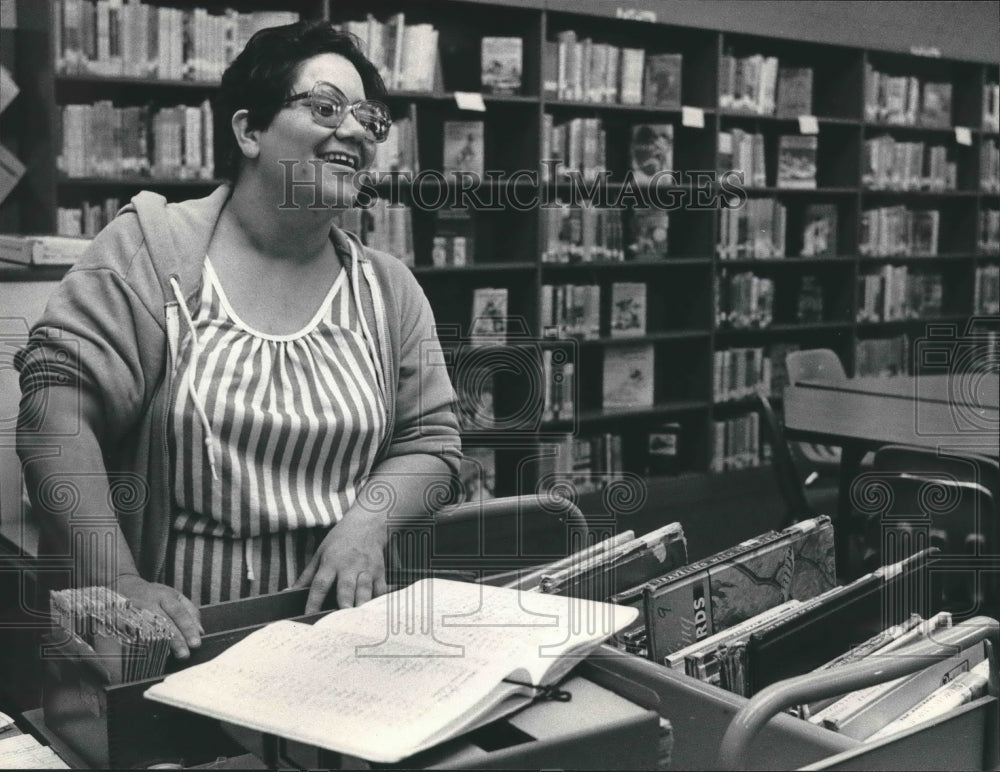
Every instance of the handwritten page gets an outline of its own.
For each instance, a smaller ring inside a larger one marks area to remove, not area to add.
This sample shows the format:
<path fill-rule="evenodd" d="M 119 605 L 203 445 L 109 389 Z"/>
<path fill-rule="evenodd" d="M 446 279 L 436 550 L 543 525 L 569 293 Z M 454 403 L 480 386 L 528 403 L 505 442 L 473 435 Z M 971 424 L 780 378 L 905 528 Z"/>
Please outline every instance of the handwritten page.
<path fill-rule="evenodd" d="M 42 745 L 33 736 L 26 734 L 19 734 L 8 738 L 0 740 L 0 769 L 67 769 L 71 768 L 49 747 Z"/>
<path fill-rule="evenodd" d="M 209 662 L 172 674 L 145 693 L 150 698 L 264 732 L 378 762 L 394 762 L 527 704 L 534 690 L 503 681 L 513 673 L 537 683 L 576 664 L 572 652 L 591 649 L 615 631 L 578 624 L 574 615 L 594 602 L 437 579 L 420 582 L 356 608 L 332 613 L 312 626 L 290 621 L 277 622 L 255 632 Z M 635 610 L 615 607 L 614 619 L 623 626 L 634 620 Z"/>

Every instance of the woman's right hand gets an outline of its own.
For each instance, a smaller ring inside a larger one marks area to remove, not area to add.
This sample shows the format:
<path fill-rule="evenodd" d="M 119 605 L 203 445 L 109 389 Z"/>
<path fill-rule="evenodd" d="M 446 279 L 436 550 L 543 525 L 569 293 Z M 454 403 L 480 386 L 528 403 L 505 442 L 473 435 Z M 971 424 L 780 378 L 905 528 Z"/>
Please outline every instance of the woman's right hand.
<path fill-rule="evenodd" d="M 128 574 L 117 577 L 117 592 L 138 606 L 165 618 L 174 629 L 170 647 L 177 658 L 184 659 L 190 655 L 189 649 L 200 645 L 204 630 L 201 626 L 199 608 L 190 600 L 174 588 L 163 584 L 148 582 L 137 575 Z"/>

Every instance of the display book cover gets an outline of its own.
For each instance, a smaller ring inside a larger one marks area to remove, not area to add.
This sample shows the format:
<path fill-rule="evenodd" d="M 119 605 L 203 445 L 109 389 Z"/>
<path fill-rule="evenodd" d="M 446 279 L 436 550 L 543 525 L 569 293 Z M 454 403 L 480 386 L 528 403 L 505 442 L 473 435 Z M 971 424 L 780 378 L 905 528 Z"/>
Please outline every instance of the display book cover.
<path fill-rule="evenodd" d="M 169 675 L 144 693 L 147 698 L 264 733 L 375 762 L 393 763 L 529 705 L 542 687 L 554 685 L 611 634 L 635 620 L 636 610 L 586 600 L 441 579 L 426 579 L 356 607 L 331 613 L 311 625 L 289 620 L 278 621 L 252 633 L 210 661 Z M 579 619 L 600 619 L 602 625 L 579 625 Z"/>
<path fill-rule="evenodd" d="M 772 683 L 821 666 L 855 645 L 876 635 L 888 625 L 902 624 L 914 612 L 921 613 L 914 606 L 922 596 L 917 585 L 926 579 L 926 573 L 939 552 L 938 548 L 928 548 L 896 563 L 875 570 L 845 585 L 828 590 L 813 603 L 807 603 L 789 615 L 751 633 L 745 649 L 747 696 L 751 696 Z"/>
<path fill-rule="evenodd" d="M 835 585 L 835 562 L 832 524 L 828 516 L 820 516 L 796 524 L 779 532 L 771 531 L 678 570 L 646 585 L 644 592 L 644 609 L 648 638 L 649 656 L 653 661 L 662 663 L 667 655 L 792 599 L 804 600 L 815 596 Z"/>

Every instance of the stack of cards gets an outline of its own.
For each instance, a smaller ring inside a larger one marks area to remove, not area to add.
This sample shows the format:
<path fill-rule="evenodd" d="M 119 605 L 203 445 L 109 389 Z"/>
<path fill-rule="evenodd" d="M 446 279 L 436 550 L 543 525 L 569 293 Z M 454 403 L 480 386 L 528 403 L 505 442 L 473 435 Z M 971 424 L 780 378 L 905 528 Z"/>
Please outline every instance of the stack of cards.
<path fill-rule="evenodd" d="M 134 605 L 123 597 L 105 587 L 86 587 L 50 592 L 50 601 L 54 628 L 61 629 L 78 643 L 82 642 L 110 675 L 113 684 L 145 679 L 162 675 L 165 669 L 172 631 L 167 619 Z"/>

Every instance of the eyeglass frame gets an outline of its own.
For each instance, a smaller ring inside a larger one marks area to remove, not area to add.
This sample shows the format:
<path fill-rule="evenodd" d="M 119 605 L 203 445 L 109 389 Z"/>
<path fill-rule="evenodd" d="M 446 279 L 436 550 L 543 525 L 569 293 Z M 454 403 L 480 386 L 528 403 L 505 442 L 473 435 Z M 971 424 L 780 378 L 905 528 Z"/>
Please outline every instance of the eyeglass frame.
<path fill-rule="evenodd" d="M 341 112 L 339 121 L 334 126 L 327 122 L 326 117 L 317 113 L 314 102 L 310 106 L 310 112 L 314 122 L 326 128 L 339 129 L 348 114 L 352 115 L 374 142 L 381 143 L 387 140 L 392 121 L 388 106 L 377 100 L 366 99 L 351 103 L 341 89 L 326 81 L 317 81 L 309 90 L 293 94 L 283 100 L 283 105 L 287 106 L 296 101 L 311 98 L 316 90 L 321 86 L 330 89 L 342 98 L 342 104 L 346 106 Z M 383 110 L 386 116 L 386 128 L 385 135 L 380 139 L 362 123 L 357 114 L 357 109 L 364 105 L 373 105 Z"/>

